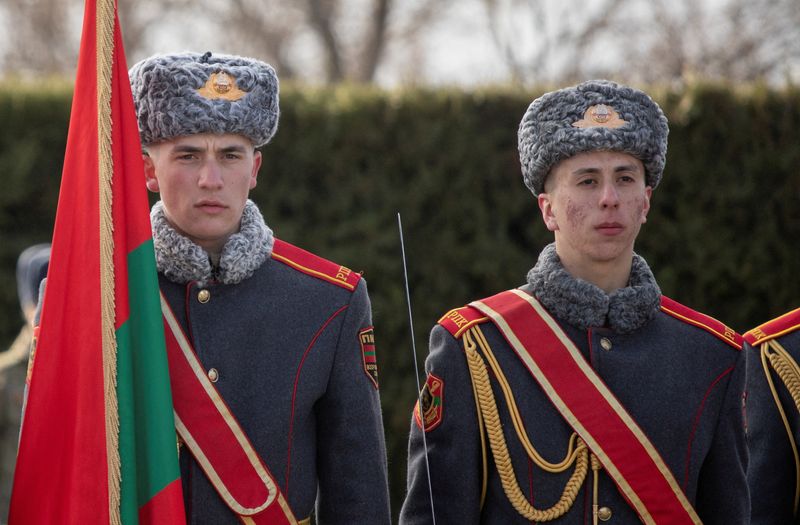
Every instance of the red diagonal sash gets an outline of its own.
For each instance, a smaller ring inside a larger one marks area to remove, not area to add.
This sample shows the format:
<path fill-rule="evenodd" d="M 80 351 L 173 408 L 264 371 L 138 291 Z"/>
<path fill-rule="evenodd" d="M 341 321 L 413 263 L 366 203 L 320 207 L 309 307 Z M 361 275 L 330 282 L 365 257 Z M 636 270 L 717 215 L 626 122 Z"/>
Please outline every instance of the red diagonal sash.
<path fill-rule="evenodd" d="M 178 433 L 226 504 L 247 524 L 287 524 L 296 525 L 297 521 L 280 491 L 279 487 L 222 398 L 207 376 L 192 347 L 162 294 L 161 300 L 176 426 Z"/>
<path fill-rule="evenodd" d="M 596 455 L 644 523 L 678 525 L 702 523 L 664 461 L 636 423 L 604 383 L 595 373 L 574 344 L 536 299 L 521 290 L 510 290 L 470 304 L 491 319 L 540 385 L 556 408 Z"/>

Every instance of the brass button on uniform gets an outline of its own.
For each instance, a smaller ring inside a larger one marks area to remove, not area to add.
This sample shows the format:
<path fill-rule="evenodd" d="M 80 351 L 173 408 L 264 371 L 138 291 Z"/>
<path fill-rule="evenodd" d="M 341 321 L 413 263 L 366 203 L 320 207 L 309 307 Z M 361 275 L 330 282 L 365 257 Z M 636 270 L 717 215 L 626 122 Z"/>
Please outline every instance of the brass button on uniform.
<path fill-rule="evenodd" d="M 612 516 L 612 512 L 610 508 L 605 506 L 598 509 L 598 518 L 602 521 L 609 521 Z"/>
<path fill-rule="evenodd" d="M 210 368 L 212 369 L 209 369 L 207 374 L 210 381 L 213 383 L 217 382 L 219 375 L 218 370 L 214 368 Z"/>
<path fill-rule="evenodd" d="M 612 346 L 612 344 L 611 340 L 605 337 L 601 337 L 600 343 L 601 347 L 605 350 L 611 350 Z"/>
<path fill-rule="evenodd" d="M 210 295 L 211 295 L 209 291 L 205 289 L 203 289 L 198 292 L 197 298 L 199 302 L 203 304 L 207 303 L 210 299 Z"/>

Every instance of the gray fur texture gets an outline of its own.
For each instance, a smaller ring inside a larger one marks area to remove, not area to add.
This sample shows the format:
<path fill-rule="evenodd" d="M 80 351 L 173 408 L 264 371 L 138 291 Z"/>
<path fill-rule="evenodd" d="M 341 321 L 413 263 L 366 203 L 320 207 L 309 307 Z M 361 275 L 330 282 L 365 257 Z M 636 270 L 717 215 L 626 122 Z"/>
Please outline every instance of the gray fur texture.
<path fill-rule="evenodd" d="M 244 209 L 239 232 L 232 235 L 225 244 L 220 257 L 219 268 L 213 268 L 208 255 L 205 250 L 174 229 L 167 221 L 161 201 L 156 202 L 151 211 L 151 220 L 157 269 L 171 281 L 181 284 L 196 280 L 202 285 L 214 280 L 227 284 L 236 284 L 250 277 L 264 262 L 271 255 L 274 244 L 274 236 L 272 230 L 267 226 L 261 213 L 255 203 L 248 200 Z"/>
<path fill-rule="evenodd" d="M 547 93 L 532 102 L 523 117 L 518 132 L 518 146 L 524 181 L 527 187 L 536 195 L 544 191 L 544 182 L 552 167 L 560 161 L 583 152 L 604 150 L 624 152 L 642 160 L 646 171 L 646 183 L 653 188 L 657 186 L 662 176 L 666 158 L 668 130 L 668 122 L 660 107 L 644 92 L 606 80 L 594 80 L 582 83 L 576 86 Z M 574 127 L 574 123 L 583 119 L 588 108 L 601 104 L 609 106 L 627 123 L 618 128 L 600 127 Z"/>
<path fill-rule="evenodd" d="M 634 332 L 655 316 L 660 307 L 661 292 L 649 267 L 642 257 L 634 254 L 629 282 L 628 286 L 615 291 L 609 294 L 589 282 L 572 277 L 563 266 L 553 243 L 543 249 L 535 266 L 529 271 L 527 278 L 531 292 L 547 309 L 554 316 L 580 329 L 587 329 L 593 327 L 608 327 L 618 333 L 626 334 Z"/>
<path fill-rule="evenodd" d="M 129 72 L 142 144 L 146 145 L 164 141 L 175 137 L 204 133 L 231 133 L 246 136 L 258 147 L 268 143 L 277 130 L 279 115 L 279 87 L 277 75 L 271 66 L 258 60 L 236 56 L 189 53 L 168 55 L 156 55 L 134 65 Z M 204 86 L 212 74 L 223 72 L 235 78 L 235 86 L 247 94 L 235 101 L 220 98 L 212 99 L 200 95 L 197 90 Z"/>

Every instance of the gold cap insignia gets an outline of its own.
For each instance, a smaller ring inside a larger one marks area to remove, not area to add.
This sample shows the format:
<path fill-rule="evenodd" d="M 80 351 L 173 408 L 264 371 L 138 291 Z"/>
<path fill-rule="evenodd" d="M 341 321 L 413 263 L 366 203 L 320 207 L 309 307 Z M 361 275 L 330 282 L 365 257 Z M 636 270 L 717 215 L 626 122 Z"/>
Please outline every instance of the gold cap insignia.
<path fill-rule="evenodd" d="M 621 119 L 618 114 L 611 106 L 600 104 L 589 107 L 586 111 L 582 119 L 573 123 L 572 126 L 582 128 L 596 127 L 619 128 L 628 122 Z"/>
<path fill-rule="evenodd" d="M 230 74 L 223 72 L 219 72 L 211 75 L 203 87 L 197 90 L 200 95 L 208 99 L 224 99 L 234 101 L 238 100 L 245 96 L 246 92 L 239 89 L 236 84 L 235 78 Z"/>

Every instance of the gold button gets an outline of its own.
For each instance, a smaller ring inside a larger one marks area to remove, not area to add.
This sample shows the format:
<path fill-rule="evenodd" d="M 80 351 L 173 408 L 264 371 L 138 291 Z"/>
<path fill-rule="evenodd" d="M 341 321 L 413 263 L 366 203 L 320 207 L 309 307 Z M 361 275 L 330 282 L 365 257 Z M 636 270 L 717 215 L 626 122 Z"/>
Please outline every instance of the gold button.
<path fill-rule="evenodd" d="M 198 296 L 197 297 L 199 302 L 204 304 L 208 302 L 210 299 L 210 293 L 208 290 L 204 289 L 198 292 Z"/>
<path fill-rule="evenodd" d="M 598 510 L 598 518 L 602 521 L 609 521 L 612 516 L 612 512 L 610 508 L 604 506 L 599 509 Z"/>
<path fill-rule="evenodd" d="M 612 344 L 611 340 L 605 337 L 601 338 L 600 343 L 601 347 L 605 350 L 611 350 L 612 346 Z"/>
<path fill-rule="evenodd" d="M 218 370 L 214 368 L 210 368 L 208 372 L 208 377 L 211 382 L 216 383 L 218 379 L 219 375 Z"/>

